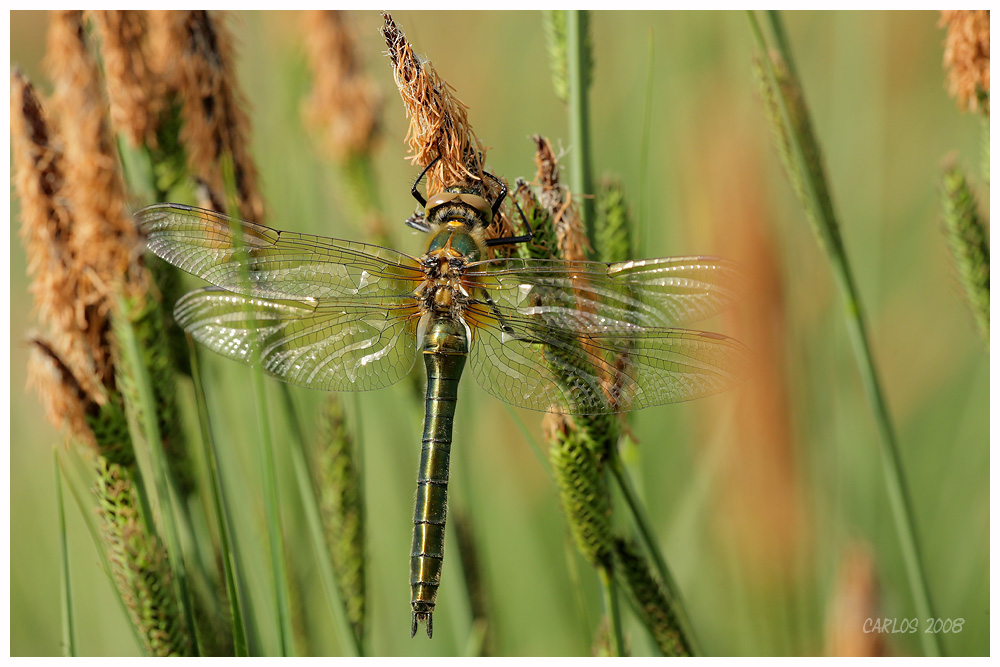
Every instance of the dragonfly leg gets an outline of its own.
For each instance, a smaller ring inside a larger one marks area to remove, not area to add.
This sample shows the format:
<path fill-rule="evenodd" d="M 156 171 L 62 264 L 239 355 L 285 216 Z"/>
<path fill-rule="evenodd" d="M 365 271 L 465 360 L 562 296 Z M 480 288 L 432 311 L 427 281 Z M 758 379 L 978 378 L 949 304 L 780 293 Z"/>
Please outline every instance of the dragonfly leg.
<path fill-rule="evenodd" d="M 418 201 L 421 206 L 426 206 L 426 199 L 418 192 L 418 187 L 422 179 L 433 165 L 440 159 L 440 154 L 423 169 L 414 182 L 411 188 L 411 195 Z"/>
<path fill-rule="evenodd" d="M 526 234 L 518 236 L 498 238 L 490 239 L 486 240 L 486 245 L 489 246 L 513 244 L 528 242 L 533 238 L 533 230 L 516 199 L 512 198 L 512 202 L 517 210 L 527 230 Z M 504 187 L 503 193 L 506 194 L 506 187 Z M 498 199 L 498 202 L 502 200 Z"/>

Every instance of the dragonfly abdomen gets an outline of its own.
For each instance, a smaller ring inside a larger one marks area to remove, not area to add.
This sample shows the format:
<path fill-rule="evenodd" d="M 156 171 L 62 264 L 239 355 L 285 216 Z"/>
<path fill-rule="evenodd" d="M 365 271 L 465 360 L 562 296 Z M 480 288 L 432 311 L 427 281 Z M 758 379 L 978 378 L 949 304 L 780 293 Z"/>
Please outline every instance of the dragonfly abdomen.
<path fill-rule="evenodd" d="M 424 337 L 423 352 L 427 377 L 424 430 L 418 475 L 413 537 L 411 552 L 411 597 L 412 613 L 411 636 L 415 635 L 419 623 L 425 620 L 428 637 L 433 635 L 432 617 L 443 564 L 450 452 L 459 381 L 468 353 L 468 338 L 465 327 L 461 322 L 441 315 L 429 324 Z"/>

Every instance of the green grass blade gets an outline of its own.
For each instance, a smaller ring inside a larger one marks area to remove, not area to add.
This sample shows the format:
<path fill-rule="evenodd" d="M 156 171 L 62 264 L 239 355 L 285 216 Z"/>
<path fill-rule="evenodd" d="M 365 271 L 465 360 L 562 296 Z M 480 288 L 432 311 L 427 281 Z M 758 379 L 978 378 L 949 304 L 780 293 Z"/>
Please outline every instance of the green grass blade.
<path fill-rule="evenodd" d="M 589 16 L 584 10 L 568 10 L 567 15 L 567 59 L 570 137 L 573 149 L 570 154 L 571 178 L 571 187 L 574 194 L 582 199 L 580 210 L 588 239 L 594 239 L 594 203 L 592 197 L 594 193 L 590 141 L 590 120 L 589 87 L 593 65 L 588 25 Z"/>
<path fill-rule="evenodd" d="M 612 657 L 625 657 L 624 642 L 622 632 L 621 618 L 615 581 L 610 567 L 603 566 L 598 568 L 599 577 L 602 589 L 605 609 L 609 620 L 609 633 L 611 653 Z"/>
<path fill-rule="evenodd" d="M 652 122 L 654 78 L 654 51 L 655 41 L 652 26 L 648 31 L 647 65 L 643 109 L 642 129 L 640 143 L 640 158 L 638 174 L 638 228 L 633 238 L 634 244 L 632 251 L 632 257 L 644 257 L 649 244 L 649 236 L 651 228 L 651 223 L 649 215 L 649 154 L 652 141 Z"/>
<path fill-rule="evenodd" d="M 250 337 L 250 350 L 251 382 L 258 433 L 259 455 L 263 479 L 265 512 L 271 561 L 271 575 L 279 644 L 279 655 L 287 657 L 293 653 L 294 634 L 292 624 L 286 562 L 276 472 L 276 461 L 263 373 L 260 362 L 260 347 L 255 338 Z M 239 211 L 233 156 L 226 154 L 222 161 L 223 180 L 226 186 L 227 206 L 230 211 Z M 240 248 L 243 244 L 241 225 L 233 225 L 233 247 Z M 246 311 L 250 330 L 255 328 L 255 317 L 252 304 L 247 300 Z M 248 262 L 242 261 L 242 277 L 248 288 L 252 289 Z"/>
<path fill-rule="evenodd" d="M 867 333 L 866 318 L 855 281 L 840 234 L 840 226 L 833 209 L 818 144 L 814 135 L 787 37 L 779 13 L 771 11 L 767 14 L 774 36 L 777 54 L 787 70 L 787 85 L 781 84 L 769 49 L 755 14 L 748 11 L 752 34 L 761 52 L 768 85 L 777 103 L 783 135 L 790 150 L 788 161 L 791 181 L 799 183 L 802 202 L 829 258 L 845 304 L 845 318 L 852 347 L 866 396 L 871 406 L 880 435 L 879 440 L 884 479 L 894 522 L 897 530 L 911 594 L 919 618 L 938 618 L 934 612 L 916 532 L 913 506 L 905 479 L 898 443 L 876 368 Z M 921 633 L 920 638 L 927 656 L 942 655 L 941 639 L 935 632 Z"/>
<path fill-rule="evenodd" d="M 177 593 L 191 637 L 193 654 L 200 655 L 193 609 L 192 596 L 180 542 L 179 532 L 170 491 L 170 474 L 155 408 L 155 401 L 149 370 L 143 360 L 142 352 L 129 315 L 132 304 L 125 298 L 119 295 L 117 304 L 119 321 L 115 327 L 128 373 L 133 378 L 139 401 L 139 409 L 143 415 L 142 422 L 153 468 L 154 484 L 163 520 L 163 529 L 170 561 L 176 575 Z"/>
<path fill-rule="evenodd" d="M 212 436 L 206 398 L 197 349 L 189 337 L 191 370 L 191 375 L 194 387 L 202 440 L 208 465 L 209 480 L 220 542 L 220 553 L 231 618 L 233 632 L 234 652 L 235 657 L 244 657 L 249 655 L 246 626 L 246 619 L 248 615 L 244 613 L 245 597 L 238 581 L 239 567 L 237 561 L 237 555 L 232 548 L 232 520 L 226 501 L 219 467 L 218 456 Z"/>
<path fill-rule="evenodd" d="M 88 505 L 84 500 L 85 488 L 89 485 L 84 479 L 92 475 L 92 470 L 85 473 L 83 464 L 78 457 L 73 457 L 73 462 L 68 470 L 65 462 L 60 458 L 60 465 L 62 472 L 82 518 L 90 534 L 97 552 L 101 569 L 105 575 L 110 586 L 116 593 L 113 597 L 118 601 L 123 618 L 128 619 L 129 613 L 126 604 L 121 595 L 117 593 L 117 587 L 108 562 L 107 551 L 104 543 L 100 536 L 98 528 L 93 518 L 95 514 L 93 505 Z M 125 624 L 130 628 L 137 648 L 146 655 L 146 645 L 140 635 L 138 627 L 130 621 Z"/>
<path fill-rule="evenodd" d="M 622 493 L 643 542 L 653 561 L 671 604 L 671 608 L 680 630 L 693 656 L 703 655 L 678 586 L 669 569 L 657 543 L 654 532 L 644 508 L 635 491 L 630 478 L 624 469 L 616 451 L 613 450 L 609 464 L 613 475 Z"/>
<path fill-rule="evenodd" d="M 349 657 L 365 656 L 362 640 L 355 634 L 347 615 L 344 599 L 336 582 L 336 578 L 326 545 L 317 499 L 313 489 L 306 456 L 304 432 L 298 419 L 287 385 L 283 384 L 279 387 L 282 399 L 293 433 L 294 444 L 289 450 L 308 530 L 318 566 L 321 580 L 334 618 L 335 630 L 339 644 Z"/>
<path fill-rule="evenodd" d="M 58 449 L 53 449 L 58 520 L 60 569 L 61 581 L 61 594 L 62 640 L 64 655 L 68 657 L 77 657 L 72 608 L 72 593 L 69 566 L 68 548 L 62 486 L 62 476 L 59 463 Z"/>

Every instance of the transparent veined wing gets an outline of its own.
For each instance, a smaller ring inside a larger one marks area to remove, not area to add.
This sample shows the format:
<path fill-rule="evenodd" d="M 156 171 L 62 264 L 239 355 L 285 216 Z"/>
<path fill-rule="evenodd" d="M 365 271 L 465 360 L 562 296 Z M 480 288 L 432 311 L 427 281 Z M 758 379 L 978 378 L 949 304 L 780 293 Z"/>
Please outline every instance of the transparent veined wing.
<path fill-rule="evenodd" d="M 217 286 L 239 294 L 274 299 L 289 299 L 347 297 L 373 298 L 409 294 L 423 277 L 419 261 L 411 256 L 378 246 L 311 235 L 277 230 L 210 211 L 176 204 L 157 204 L 138 211 L 135 218 L 150 251 L 172 264 Z"/>
<path fill-rule="evenodd" d="M 748 350 L 738 341 L 718 334 L 662 326 L 663 322 L 685 321 L 715 313 L 736 298 L 731 287 L 720 287 L 714 277 L 722 270 L 728 282 L 736 279 L 736 269 L 729 263 L 709 258 L 671 258 L 609 265 L 600 263 L 517 260 L 502 260 L 500 272 L 470 276 L 467 286 L 475 300 L 464 314 L 475 334 L 470 363 L 478 382 L 492 395 L 518 406 L 539 410 L 561 409 L 576 414 L 620 412 L 703 397 L 723 391 L 743 381 L 748 365 Z"/>
<path fill-rule="evenodd" d="M 496 304 L 518 310 L 531 308 L 536 315 L 544 311 L 564 315 L 567 323 L 575 316 L 580 328 L 607 320 L 645 327 L 672 327 L 708 318 L 732 306 L 738 298 L 741 275 L 736 264 L 715 257 L 691 256 L 640 260 L 612 263 L 532 259 L 495 259 L 469 264 L 466 273 L 470 282 L 486 290 Z M 531 304 L 531 300 L 542 289 L 546 294 L 545 304 Z"/>
<path fill-rule="evenodd" d="M 258 347 L 262 369 L 268 374 L 284 381 L 309 388 L 332 391 L 355 391 L 382 388 L 397 382 L 409 373 L 417 356 L 416 328 L 419 315 L 414 299 L 348 299 L 301 301 L 267 299 L 240 295 L 222 289 L 209 287 L 189 292 L 176 303 L 175 312 L 176 321 L 199 342 L 227 357 L 250 365 L 252 344 Z"/>

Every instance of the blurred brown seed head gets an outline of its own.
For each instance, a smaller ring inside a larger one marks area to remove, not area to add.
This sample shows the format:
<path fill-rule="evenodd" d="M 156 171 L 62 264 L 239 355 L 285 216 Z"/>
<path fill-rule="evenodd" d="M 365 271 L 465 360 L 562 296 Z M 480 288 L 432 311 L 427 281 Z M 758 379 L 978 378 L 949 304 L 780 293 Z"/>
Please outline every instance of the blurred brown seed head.
<path fill-rule="evenodd" d="M 110 112 L 113 125 L 123 133 L 133 146 L 144 145 L 155 148 L 157 144 L 156 132 L 160 115 L 165 107 L 166 91 L 160 72 L 154 71 L 148 36 L 147 15 L 146 11 L 111 11 L 103 10 L 90 12 L 101 38 L 101 52 L 110 103 Z"/>
<path fill-rule="evenodd" d="M 869 549 L 859 543 L 848 547 L 842 555 L 831 601 L 828 609 L 826 654 L 832 656 L 886 656 L 886 647 L 881 632 L 865 632 L 866 621 L 869 625 L 881 616 L 878 580 L 874 560 Z"/>
<path fill-rule="evenodd" d="M 955 97 L 962 109 L 981 112 L 989 116 L 990 65 L 990 43 L 989 10 L 947 10 L 941 12 L 940 26 L 947 26 L 944 55 L 944 65 L 948 72 L 950 94 Z"/>
<path fill-rule="evenodd" d="M 19 69 L 11 72 L 11 127 L 15 190 L 20 201 L 21 215 L 21 236 L 27 250 L 28 273 L 33 280 L 30 289 L 41 318 L 65 330 L 75 319 L 71 284 L 74 279 L 70 271 L 71 263 L 64 260 L 71 223 L 65 192 L 65 166 L 62 148 L 49 123 L 49 119 L 34 88 Z"/>
<path fill-rule="evenodd" d="M 139 295 L 147 290 L 147 277 L 140 263 L 138 234 L 126 210 L 124 186 L 117 162 L 117 153 L 108 122 L 107 109 L 96 60 L 89 48 L 81 12 L 65 11 L 53 13 L 49 31 L 47 60 L 54 85 L 52 100 L 65 146 L 65 172 L 66 194 L 72 208 L 73 225 L 67 241 L 67 260 L 75 273 L 76 283 L 72 298 L 76 306 L 77 326 L 84 335 L 96 373 L 103 385 L 113 386 L 110 349 L 107 343 L 110 309 L 120 283 L 128 294 Z"/>
<path fill-rule="evenodd" d="M 314 75 L 314 85 L 311 95 L 304 105 L 303 111 L 308 123 L 323 132 L 326 145 L 337 160 L 345 161 L 354 156 L 369 154 L 379 128 L 383 98 L 375 83 L 363 68 L 352 32 L 353 26 L 346 13 L 341 11 L 309 11 L 302 14 L 308 59 Z"/>
<path fill-rule="evenodd" d="M 263 201 L 259 192 L 257 170 L 250 153 L 249 136 L 249 119 L 245 109 L 246 105 L 235 75 L 232 38 L 222 19 L 205 11 L 156 11 L 150 13 L 151 47 L 156 68 L 162 69 L 168 87 L 181 98 L 183 125 L 181 140 L 186 150 L 190 172 L 209 189 L 207 200 L 215 207 L 226 200 L 226 189 L 221 166 L 225 155 L 232 155 L 236 195 L 239 201 L 239 216 L 254 221 L 262 221 L 264 217 Z"/>
<path fill-rule="evenodd" d="M 20 201 L 21 235 L 27 253 L 30 288 L 39 317 L 51 333 L 47 341 L 33 334 L 28 361 L 28 385 L 38 393 L 49 420 L 56 426 L 66 425 L 79 441 L 93 444 L 93 438 L 84 416 L 96 401 L 104 401 L 101 386 L 86 346 L 83 328 L 78 326 L 79 313 L 76 297 L 79 267 L 69 246 L 72 222 L 66 196 L 63 155 L 55 132 L 51 129 L 43 106 L 33 87 L 19 70 L 14 69 L 11 78 L 11 125 L 15 191 Z"/>
<path fill-rule="evenodd" d="M 32 335 L 27 366 L 28 380 L 28 387 L 36 392 L 50 422 L 57 427 L 65 426 L 76 441 L 93 447 L 97 445 L 94 435 L 87 422 L 87 415 L 96 412 L 97 405 L 83 388 L 73 372 L 55 350 L 52 343 L 41 338 L 36 335 Z"/>

